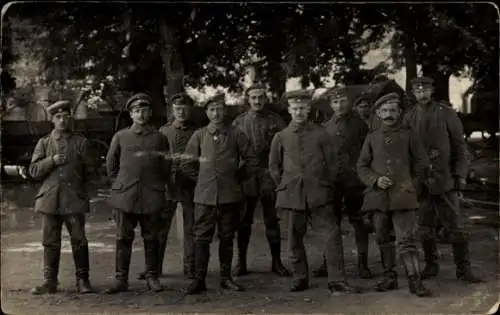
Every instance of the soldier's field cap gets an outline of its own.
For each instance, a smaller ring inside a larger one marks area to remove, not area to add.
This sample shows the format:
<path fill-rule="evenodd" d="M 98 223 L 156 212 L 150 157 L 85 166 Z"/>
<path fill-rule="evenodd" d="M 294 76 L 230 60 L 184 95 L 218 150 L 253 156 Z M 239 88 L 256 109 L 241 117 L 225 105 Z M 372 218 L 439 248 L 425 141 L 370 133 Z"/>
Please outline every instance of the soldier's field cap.
<path fill-rule="evenodd" d="M 423 76 L 421 77 L 417 77 L 411 80 L 411 85 L 413 88 L 414 89 L 422 89 L 425 87 L 432 87 L 433 83 L 433 79 Z"/>
<path fill-rule="evenodd" d="M 138 93 L 129 98 L 125 106 L 127 110 L 130 110 L 135 107 L 151 107 L 152 103 L 152 99 L 148 94 L 142 93 Z"/>
<path fill-rule="evenodd" d="M 334 100 L 342 98 L 348 97 L 347 88 L 343 86 L 337 86 L 339 87 L 335 87 L 328 91 L 325 96 L 330 100 Z"/>
<path fill-rule="evenodd" d="M 212 97 L 205 102 L 204 101 L 203 108 L 206 109 L 207 109 L 208 106 L 212 104 L 220 104 L 225 105 L 225 93 L 220 93 Z"/>
<path fill-rule="evenodd" d="M 47 107 L 47 111 L 49 114 L 50 115 L 55 115 L 56 113 L 60 113 L 65 111 L 70 112 L 71 110 L 71 105 L 70 101 L 66 100 L 61 100 L 54 103 Z"/>
<path fill-rule="evenodd" d="M 266 94 L 267 89 L 265 85 L 261 83 L 255 83 L 248 87 L 245 93 L 247 96 L 253 91 Z"/>
<path fill-rule="evenodd" d="M 366 95 L 361 95 L 355 99 L 353 103 L 353 106 L 357 106 L 358 105 L 362 102 L 365 102 L 370 103 L 370 98 Z"/>
<path fill-rule="evenodd" d="M 194 105 L 194 101 L 193 100 L 187 93 L 183 92 L 175 94 L 170 98 L 171 105 L 183 105 L 192 106 Z"/>
<path fill-rule="evenodd" d="M 382 105 L 388 103 L 395 103 L 400 104 L 400 98 L 398 94 L 394 92 L 390 93 L 389 93 L 382 96 L 375 102 L 374 107 L 376 109 L 380 107 Z"/>
<path fill-rule="evenodd" d="M 305 104 L 310 104 L 312 101 L 312 99 L 314 92 L 313 90 L 293 90 L 295 91 L 290 91 L 283 94 L 282 99 L 282 100 L 287 102 L 289 103 L 290 101 L 297 102 Z"/>

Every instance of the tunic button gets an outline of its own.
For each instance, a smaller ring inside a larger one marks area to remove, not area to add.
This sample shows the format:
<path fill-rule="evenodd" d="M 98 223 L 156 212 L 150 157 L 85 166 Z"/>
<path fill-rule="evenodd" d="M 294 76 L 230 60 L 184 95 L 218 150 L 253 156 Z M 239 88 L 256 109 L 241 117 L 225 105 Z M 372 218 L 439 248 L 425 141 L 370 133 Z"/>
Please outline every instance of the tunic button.
<path fill-rule="evenodd" d="M 387 164 L 391 164 L 393 162 L 389 159 L 387 160 L 386 161 Z"/>

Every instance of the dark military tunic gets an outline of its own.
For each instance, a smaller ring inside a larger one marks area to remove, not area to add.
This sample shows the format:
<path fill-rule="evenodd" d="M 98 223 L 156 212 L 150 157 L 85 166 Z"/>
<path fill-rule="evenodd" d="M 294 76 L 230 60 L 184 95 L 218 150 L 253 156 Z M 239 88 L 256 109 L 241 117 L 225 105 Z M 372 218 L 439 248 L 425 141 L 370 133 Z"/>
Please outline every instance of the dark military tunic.
<path fill-rule="evenodd" d="M 192 158 L 181 163 L 181 167 L 187 176 L 196 181 L 194 203 L 216 206 L 222 204 L 240 202 L 244 199 L 241 187 L 241 182 L 249 177 L 257 171 L 258 161 L 254 153 L 248 138 L 238 129 L 232 126 L 225 125 L 219 129 L 214 124 L 209 125 L 194 132 L 186 147 L 185 153 Z M 196 170 L 192 159 L 199 163 L 199 171 Z M 240 169 L 240 161 L 243 161 L 244 167 Z"/>
<path fill-rule="evenodd" d="M 422 145 L 416 134 L 412 132 L 410 128 L 396 126 L 392 127 L 382 127 L 368 134 L 363 145 L 357 165 L 358 173 L 360 178 L 367 187 L 365 194 L 363 209 L 368 210 L 372 210 L 391 211 L 403 209 L 417 209 L 418 207 L 416 190 L 413 183 L 413 176 L 424 178 L 428 164 L 428 160 Z M 380 176 L 386 176 L 392 180 L 393 186 L 386 190 L 382 190 L 377 186 L 376 181 Z"/>
<path fill-rule="evenodd" d="M 276 207 L 299 210 L 314 209 L 332 201 L 333 184 L 336 179 L 337 171 L 337 163 L 334 159 L 332 140 L 323 127 L 311 123 L 304 126 L 299 126 L 291 122 L 288 127 L 276 134 L 272 141 L 269 160 L 270 173 L 277 186 L 277 196 Z"/>
<path fill-rule="evenodd" d="M 72 133 L 60 133 L 54 130 L 48 135 L 39 140 L 32 155 L 32 160 L 29 169 L 30 174 L 34 179 L 42 180 L 42 184 L 39 191 L 35 197 L 35 211 L 43 213 L 63 215 L 68 214 L 85 213 L 89 212 L 89 199 L 86 187 L 87 174 L 91 168 L 93 163 L 88 154 L 87 141 L 85 138 Z M 67 163 L 62 165 L 56 166 L 52 158 L 55 154 L 64 154 L 67 158 Z"/>
<path fill-rule="evenodd" d="M 106 161 L 108 176 L 114 179 L 111 189 L 110 204 L 119 211 L 141 214 L 151 214 L 159 212 L 163 209 L 165 197 L 165 186 L 168 182 L 170 170 L 170 163 L 168 158 L 169 146 L 166 137 L 151 126 L 143 127 L 132 125 L 131 127 L 120 130 L 113 136 L 107 156 Z"/>

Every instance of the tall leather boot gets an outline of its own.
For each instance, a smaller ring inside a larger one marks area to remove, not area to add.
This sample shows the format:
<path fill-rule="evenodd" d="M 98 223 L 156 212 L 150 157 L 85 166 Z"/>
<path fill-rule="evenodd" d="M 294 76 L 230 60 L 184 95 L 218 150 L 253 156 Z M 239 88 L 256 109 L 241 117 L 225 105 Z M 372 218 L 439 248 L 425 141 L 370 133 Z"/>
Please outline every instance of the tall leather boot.
<path fill-rule="evenodd" d="M 131 255 L 132 247 L 132 240 L 116 240 L 115 266 L 115 283 L 113 287 L 106 290 L 106 293 L 111 294 L 128 291 L 128 280 L 130 264 Z"/>
<path fill-rule="evenodd" d="M 89 252 L 88 245 L 84 245 L 72 244 L 72 250 L 76 272 L 75 277 L 76 275 L 76 288 L 77 292 L 82 293 L 89 293 L 93 292 L 89 279 Z"/>
<path fill-rule="evenodd" d="M 288 277 L 292 275 L 291 271 L 286 268 L 283 264 L 281 258 L 281 241 L 279 240 L 277 241 L 269 241 L 269 245 L 271 253 L 272 259 L 272 266 L 271 271 L 276 274 L 282 277 Z"/>
<path fill-rule="evenodd" d="M 468 242 L 464 241 L 465 242 L 458 242 L 452 243 L 454 261 L 456 265 L 456 278 L 466 283 L 479 283 L 483 281 L 472 273 L 470 261 L 469 254 Z"/>
<path fill-rule="evenodd" d="M 317 278 L 322 277 L 327 277 L 328 275 L 326 263 L 326 258 L 323 254 L 323 260 L 321 264 L 317 268 L 313 269 L 312 274 L 312 276 Z"/>
<path fill-rule="evenodd" d="M 233 245 L 231 241 L 223 240 L 219 240 L 219 251 L 220 273 L 220 286 L 221 288 L 233 291 L 244 291 L 244 289 L 232 280 L 231 270 L 233 251 Z"/>
<path fill-rule="evenodd" d="M 401 256 L 402 261 L 405 269 L 408 280 L 410 293 L 411 293 L 419 297 L 426 297 L 431 296 L 431 292 L 423 285 L 422 280 L 420 274 L 420 263 L 419 258 L 417 252 L 410 252 Z"/>
<path fill-rule="evenodd" d="M 391 244 L 392 245 L 380 246 L 381 259 L 383 267 L 383 279 L 378 282 L 375 287 L 375 291 L 382 292 L 399 289 L 398 288 L 397 274 L 395 270 L 396 260 L 396 254 L 395 245 Z"/>
<path fill-rule="evenodd" d="M 354 225 L 355 234 L 355 238 L 357 250 L 357 266 L 358 276 L 362 279 L 367 279 L 372 278 L 372 274 L 368 266 L 368 250 L 369 234 L 367 229 L 364 225 L 362 221 L 361 221 Z"/>
<path fill-rule="evenodd" d="M 195 242 L 195 256 L 194 254 L 195 262 L 195 272 L 194 279 L 185 291 L 186 295 L 198 294 L 207 290 L 205 281 L 206 279 L 208 266 L 210 255 L 210 244 L 205 242 Z"/>
<path fill-rule="evenodd" d="M 162 240 L 163 241 L 159 241 L 158 250 L 158 257 L 157 255 L 158 261 L 158 265 L 157 276 L 159 277 L 163 276 L 162 269 L 163 271 L 163 264 L 166 248 L 167 242 Z M 138 275 L 138 280 L 145 280 L 147 271 L 145 270 Z"/>
<path fill-rule="evenodd" d="M 238 260 L 235 269 L 234 276 L 243 276 L 249 274 L 247 267 L 247 255 L 248 249 L 251 233 L 251 229 L 245 226 L 244 226 L 239 229 L 237 236 L 238 254 Z"/>
<path fill-rule="evenodd" d="M 439 272 L 439 265 L 437 262 L 438 256 L 437 258 L 437 253 L 436 242 L 432 239 L 426 239 L 422 241 L 422 248 L 424 252 L 424 256 L 426 264 L 424 268 L 421 272 L 421 279 L 426 279 L 437 276 Z"/>
<path fill-rule="evenodd" d="M 49 294 L 53 294 L 57 292 L 58 276 L 60 257 L 61 250 L 60 246 L 44 246 L 44 254 L 43 258 L 44 268 L 44 283 L 40 286 L 35 287 L 30 292 L 35 295 Z"/>
<path fill-rule="evenodd" d="M 159 292 L 163 290 L 163 289 L 159 281 L 157 276 L 157 272 L 159 268 L 158 256 L 159 250 L 159 246 L 158 240 L 144 240 L 145 257 L 146 273 L 146 282 L 148 289 L 154 292 Z"/>

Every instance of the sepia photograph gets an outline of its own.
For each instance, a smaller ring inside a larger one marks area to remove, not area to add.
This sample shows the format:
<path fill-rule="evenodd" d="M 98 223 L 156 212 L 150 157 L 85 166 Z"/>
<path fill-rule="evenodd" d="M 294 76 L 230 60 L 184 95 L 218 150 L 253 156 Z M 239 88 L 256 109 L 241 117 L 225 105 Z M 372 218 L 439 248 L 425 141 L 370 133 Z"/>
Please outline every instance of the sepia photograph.
<path fill-rule="evenodd" d="M 499 94 L 500 30 L 498 6 L 491 2 L 307 2 L 13 1 L 1 6 L 0 181 L 0 281 L 2 314 L 463 314 L 498 314 L 500 310 Z"/>

